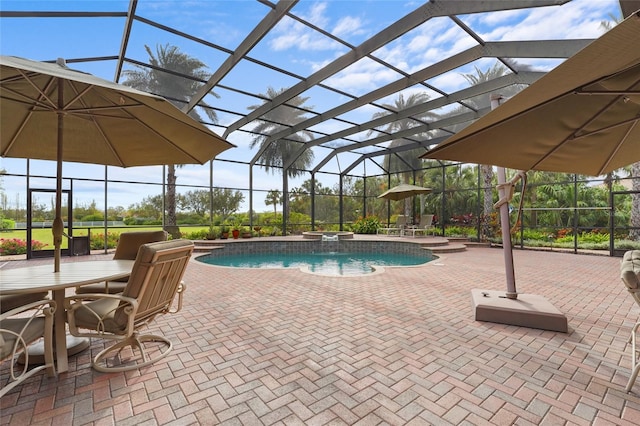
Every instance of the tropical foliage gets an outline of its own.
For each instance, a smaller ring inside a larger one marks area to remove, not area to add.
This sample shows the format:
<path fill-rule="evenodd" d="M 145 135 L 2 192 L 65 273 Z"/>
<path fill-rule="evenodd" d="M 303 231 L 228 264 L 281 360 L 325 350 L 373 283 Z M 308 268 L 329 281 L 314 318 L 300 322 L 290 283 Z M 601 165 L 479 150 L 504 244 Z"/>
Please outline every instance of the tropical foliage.
<path fill-rule="evenodd" d="M 287 128 L 279 123 L 292 126 L 306 119 L 306 110 L 313 109 L 304 105 L 309 98 L 297 96 L 288 101 L 286 105 L 282 105 L 264 115 L 252 130 L 256 135 L 250 145 L 251 149 L 258 147 L 262 152 L 259 157 L 261 166 L 268 172 L 274 173 L 281 170 L 286 165 L 291 163 L 291 167 L 287 168 L 287 177 L 295 177 L 306 172 L 314 158 L 313 151 L 305 148 L 304 143 L 312 139 L 313 135 L 307 131 L 302 131 L 289 136 L 287 138 L 270 141 L 269 136 Z M 285 87 L 279 90 L 269 87 L 266 94 L 260 94 L 266 102 L 275 98 L 286 90 Z M 262 105 L 251 105 L 247 108 L 253 111 Z"/>

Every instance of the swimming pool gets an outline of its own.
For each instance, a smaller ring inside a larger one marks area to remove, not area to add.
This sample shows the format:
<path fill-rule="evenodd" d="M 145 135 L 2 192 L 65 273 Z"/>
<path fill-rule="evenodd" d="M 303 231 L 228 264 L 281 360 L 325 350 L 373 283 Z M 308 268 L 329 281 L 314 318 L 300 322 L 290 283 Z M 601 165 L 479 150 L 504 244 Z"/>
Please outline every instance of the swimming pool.
<path fill-rule="evenodd" d="M 299 268 L 303 271 L 317 274 L 343 276 L 361 275 L 384 271 L 384 266 L 415 266 L 424 264 L 436 258 L 429 250 L 425 250 L 418 244 L 402 242 L 392 242 L 343 240 L 329 242 L 317 241 L 282 241 L 274 242 L 258 241 L 227 244 L 209 254 L 196 258 L 201 262 L 217 266 L 244 268 Z"/>

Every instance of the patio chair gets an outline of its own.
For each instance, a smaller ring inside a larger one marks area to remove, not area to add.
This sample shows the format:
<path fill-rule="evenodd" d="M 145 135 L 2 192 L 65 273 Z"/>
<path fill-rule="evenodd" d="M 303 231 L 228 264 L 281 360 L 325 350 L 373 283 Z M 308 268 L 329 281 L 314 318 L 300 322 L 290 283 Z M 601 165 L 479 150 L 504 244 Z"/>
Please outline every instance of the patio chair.
<path fill-rule="evenodd" d="M 634 299 L 637 305 L 640 306 L 640 250 L 634 250 L 625 252 L 621 264 L 621 278 L 627 289 Z M 640 371 L 640 350 L 637 346 L 637 334 L 640 327 L 640 320 L 632 328 L 630 340 L 632 353 L 632 361 L 631 365 L 632 373 L 625 388 L 626 392 L 630 392 Z"/>
<path fill-rule="evenodd" d="M 117 340 L 117 342 L 98 353 L 92 361 L 92 368 L 103 372 L 126 371 L 147 366 L 168 355 L 172 348 L 171 341 L 162 336 L 149 334 L 140 334 L 140 328 L 152 322 L 157 315 L 178 312 L 182 306 L 182 295 L 185 288 L 182 278 L 194 248 L 193 244 L 190 240 L 179 239 L 174 240 L 143 244 L 139 250 L 129 279 L 122 294 L 95 293 L 91 294 L 79 294 L 65 298 L 65 306 L 70 333 L 78 337 L 94 337 Z M 122 357 L 122 353 L 129 346 L 133 354 L 128 360 Z M 171 308 L 177 294 L 178 298 L 177 309 Z M 113 354 L 113 366 L 106 362 Z M 140 356 L 136 356 L 136 350 L 140 350 Z"/>
<path fill-rule="evenodd" d="M 43 300 L 48 297 L 48 292 L 43 292 L 39 293 L 10 294 L 0 295 L 0 314 L 4 314 L 4 313 L 17 308 L 24 305 Z"/>
<path fill-rule="evenodd" d="M 407 223 L 407 217 L 403 215 L 398 215 L 396 221 L 395 227 L 379 228 L 376 230 L 376 234 L 380 234 L 383 233 L 387 235 L 391 235 L 397 232 L 398 235 L 401 236 L 403 235 L 405 227 Z"/>
<path fill-rule="evenodd" d="M 162 230 L 158 231 L 145 231 L 125 232 L 120 234 L 118 242 L 113 258 L 115 260 L 135 260 L 139 247 L 143 244 L 162 241 L 166 241 L 168 237 L 167 231 Z M 105 293 L 114 294 L 121 293 L 126 285 L 127 277 L 123 279 L 81 286 L 76 288 L 76 294 L 97 293 Z"/>
<path fill-rule="evenodd" d="M 54 301 L 47 299 L 43 299 L 25 304 L 21 303 L 16 307 L 0 314 L 0 360 L 10 362 L 9 372 L 6 385 L 3 381 L 0 391 L 0 398 L 16 386 L 42 370 L 46 370 L 48 376 L 52 377 L 56 376 L 53 354 L 53 315 L 57 306 Z M 44 338 L 44 364 L 29 369 L 29 359 L 28 348 L 30 344 L 37 341 Z M 20 364 L 17 357 L 22 354 L 26 362 Z"/>
<path fill-rule="evenodd" d="M 404 232 L 411 233 L 411 237 L 415 237 L 417 233 L 421 233 L 426 235 L 426 232 L 432 230 L 434 225 L 432 225 L 434 214 L 430 214 L 428 215 L 422 215 L 420 219 L 419 225 L 416 227 L 410 227 Z"/>

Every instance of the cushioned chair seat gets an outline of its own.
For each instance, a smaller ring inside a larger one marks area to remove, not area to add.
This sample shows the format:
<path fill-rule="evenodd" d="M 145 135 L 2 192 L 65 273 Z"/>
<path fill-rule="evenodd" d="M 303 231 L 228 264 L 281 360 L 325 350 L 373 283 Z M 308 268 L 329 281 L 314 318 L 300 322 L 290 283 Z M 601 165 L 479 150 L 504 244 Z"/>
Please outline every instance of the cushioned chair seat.
<path fill-rule="evenodd" d="M 115 314 L 121 302 L 121 298 L 101 298 L 101 299 L 91 302 L 77 308 L 74 313 L 75 321 L 75 325 L 79 328 L 91 329 L 94 330 L 100 327 L 106 332 L 117 334 L 124 334 L 126 330 L 126 322 L 124 325 L 115 321 Z"/>
<path fill-rule="evenodd" d="M 100 283 L 84 285 L 76 289 L 76 293 L 82 294 L 95 293 L 102 293 L 115 294 L 122 293 L 126 285 L 126 280 L 125 282 L 119 281 L 110 281 L 106 283 Z"/>
<path fill-rule="evenodd" d="M 623 259 L 621 265 L 621 278 L 627 288 L 633 290 L 640 289 L 640 250 L 632 250 L 627 252 L 623 255 Z"/>
<path fill-rule="evenodd" d="M 166 241 L 168 237 L 167 231 L 162 230 L 157 231 L 141 231 L 125 232 L 120 234 L 118 244 L 117 244 L 113 259 L 130 260 L 135 260 L 140 247 L 144 244 L 162 241 Z M 118 294 L 124 291 L 128 278 L 123 278 L 119 280 L 110 281 L 106 283 L 99 283 L 82 286 L 76 288 L 76 293 L 80 294 L 95 293 L 99 293 Z"/>
<path fill-rule="evenodd" d="M 24 305 L 45 299 L 49 293 L 43 292 L 41 293 L 28 293 L 20 294 L 0 295 L 0 313 L 4 313 Z"/>
<path fill-rule="evenodd" d="M 9 374 L 2 377 L 2 387 L 0 391 L 0 398 L 20 383 L 42 370 L 46 369 L 49 376 L 55 376 L 55 371 L 53 357 L 53 315 L 56 306 L 54 301 L 44 299 L 26 304 L 21 304 L 12 310 L 8 310 L 0 315 L 0 360 L 10 362 Z M 31 368 L 27 353 L 28 345 L 44 337 L 44 364 Z M 25 361 L 22 367 L 17 367 L 16 360 L 18 354 L 25 354 Z"/>
<path fill-rule="evenodd" d="M 625 252 L 620 267 L 620 276 L 627 289 L 634 299 L 637 305 L 640 306 L 640 250 L 634 250 Z M 633 326 L 631 333 L 632 368 L 632 372 L 625 390 L 630 392 L 640 371 L 640 352 L 637 343 L 637 333 L 640 328 L 640 321 Z"/>
<path fill-rule="evenodd" d="M 6 319 L 2 321 L 2 339 L 3 343 L 0 349 L 0 359 L 4 359 L 12 353 L 15 344 L 19 337 L 27 342 L 32 342 L 43 336 L 44 324 L 45 321 L 43 317 L 41 318 L 35 318 L 25 327 L 25 319 L 12 318 Z"/>

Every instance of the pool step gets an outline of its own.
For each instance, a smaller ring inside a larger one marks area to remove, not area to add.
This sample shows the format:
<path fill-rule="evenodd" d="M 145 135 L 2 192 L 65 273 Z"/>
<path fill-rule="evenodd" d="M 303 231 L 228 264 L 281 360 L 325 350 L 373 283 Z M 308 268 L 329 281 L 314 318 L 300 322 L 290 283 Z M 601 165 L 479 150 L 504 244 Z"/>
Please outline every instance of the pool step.
<path fill-rule="evenodd" d="M 462 252 L 466 250 L 466 246 L 461 242 L 455 241 L 455 242 L 443 237 L 436 236 L 428 238 L 421 242 L 422 247 L 429 250 L 433 253 L 447 253 Z"/>
<path fill-rule="evenodd" d="M 450 253 L 461 252 L 466 251 L 466 246 L 463 244 L 446 244 L 448 245 L 435 246 L 431 246 L 431 247 L 423 245 L 424 248 L 429 250 L 433 253 Z"/>
<path fill-rule="evenodd" d="M 426 237 L 428 238 L 420 239 L 419 241 L 422 247 L 435 247 L 446 246 L 451 243 L 446 238 L 438 237 Z"/>
<path fill-rule="evenodd" d="M 221 242 L 214 240 L 193 240 L 194 246 L 194 253 L 202 253 L 209 252 L 213 250 L 222 248 Z"/>

